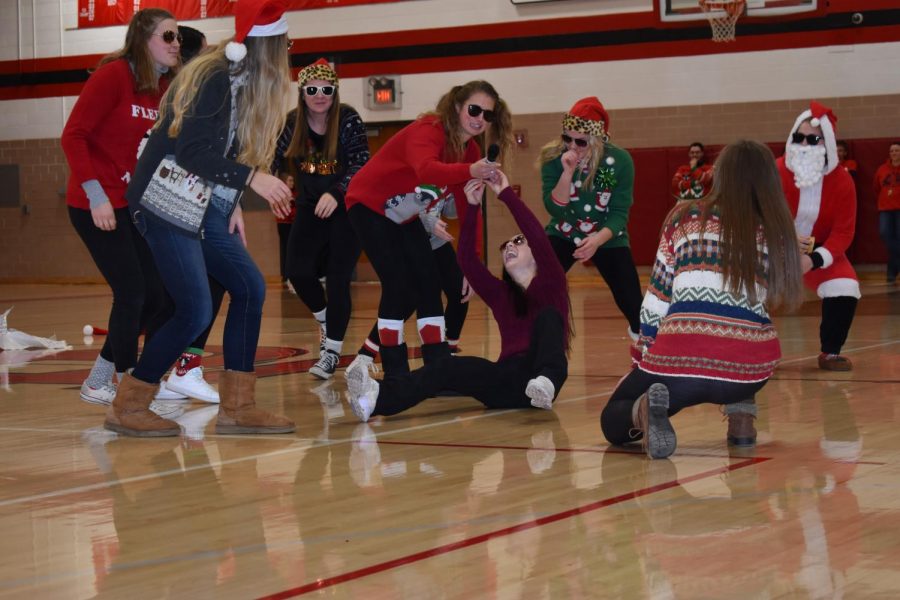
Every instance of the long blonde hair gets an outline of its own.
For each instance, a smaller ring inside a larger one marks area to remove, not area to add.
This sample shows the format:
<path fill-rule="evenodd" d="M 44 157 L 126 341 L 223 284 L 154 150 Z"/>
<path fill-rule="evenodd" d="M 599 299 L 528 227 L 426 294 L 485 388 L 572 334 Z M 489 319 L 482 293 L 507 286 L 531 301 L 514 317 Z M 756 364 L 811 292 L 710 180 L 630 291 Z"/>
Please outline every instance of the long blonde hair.
<path fill-rule="evenodd" d="M 757 302 L 756 283 L 761 280 L 767 287 L 767 305 L 773 308 L 781 306 L 789 311 L 798 307 L 803 301 L 803 288 L 799 249 L 793 219 L 787 206 L 773 154 L 767 146 L 751 140 L 740 140 L 729 145 L 721 152 L 715 163 L 713 189 L 708 197 L 695 201 L 679 203 L 673 211 L 674 220 L 685 223 L 684 215 L 693 210 L 700 210 L 701 222 L 705 223 L 714 209 L 719 213 L 721 242 L 724 249 L 721 255 L 722 272 L 728 289 L 734 293 L 745 290 L 751 303 Z M 768 253 L 763 256 L 758 247 L 758 234 L 761 229 Z"/>
<path fill-rule="evenodd" d="M 172 121 L 167 130 L 169 137 L 178 137 L 185 115 L 190 113 L 202 87 L 214 73 L 227 69 L 233 75 L 247 74 L 247 80 L 239 91 L 236 138 L 241 142 L 237 161 L 268 173 L 274 157 L 276 142 L 285 122 L 284 101 L 290 85 L 290 77 L 286 34 L 274 36 L 246 38 L 247 56 L 234 66 L 225 56 L 225 46 L 231 39 L 222 41 L 211 51 L 202 54 L 190 62 L 170 87 L 161 104 L 159 123 L 163 123 L 171 110 Z M 223 97 L 222 102 L 227 102 L 229 98 Z"/>
<path fill-rule="evenodd" d="M 129 23 L 123 47 L 103 57 L 97 65 L 99 67 L 118 59 L 126 59 L 133 65 L 135 80 L 135 92 L 142 93 L 158 93 L 160 75 L 148 46 L 150 40 L 157 26 L 161 21 L 169 19 L 174 20 L 174 16 L 166 10 L 155 8 L 147 8 L 134 13 Z M 179 63 L 168 71 L 167 76 L 172 79 L 181 67 L 179 58 Z"/>
<path fill-rule="evenodd" d="M 494 87 L 486 81 L 480 80 L 475 80 L 462 85 L 455 86 L 440 99 L 434 111 L 428 112 L 420 116 L 430 115 L 439 117 L 443 125 L 451 160 L 460 159 L 465 155 L 465 146 L 462 136 L 462 127 L 459 117 L 459 112 L 462 106 L 466 104 L 473 94 L 481 92 L 494 99 L 494 120 L 486 130 L 485 148 L 492 143 L 496 143 L 500 148 L 501 152 L 500 156 L 504 156 L 512 144 L 512 118 L 507 104 L 502 100 Z"/>
<path fill-rule="evenodd" d="M 590 135 L 589 140 L 590 149 L 588 175 L 586 179 L 586 186 L 581 189 L 589 190 L 593 189 L 595 177 L 605 150 L 605 140 L 601 137 Z M 557 159 L 567 150 L 565 144 L 560 137 L 559 137 L 544 145 L 541 149 L 537 163 L 538 168 L 542 168 L 545 164 Z"/>

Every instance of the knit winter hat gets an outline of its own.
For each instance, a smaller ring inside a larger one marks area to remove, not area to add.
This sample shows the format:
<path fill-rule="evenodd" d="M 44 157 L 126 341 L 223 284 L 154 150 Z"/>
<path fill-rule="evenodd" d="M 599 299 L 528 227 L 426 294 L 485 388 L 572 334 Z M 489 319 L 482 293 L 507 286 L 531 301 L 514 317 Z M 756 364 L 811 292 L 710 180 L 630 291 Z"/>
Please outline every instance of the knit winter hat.
<path fill-rule="evenodd" d="M 791 137 L 799 128 L 804 121 L 809 120 L 812 126 L 821 128 L 825 143 L 827 163 L 825 169 L 825 174 L 831 173 L 839 164 L 837 153 L 836 134 L 836 124 L 838 119 L 831 109 L 815 101 L 810 101 L 810 108 L 798 116 L 787 140 L 786 149 L 791 145 L 792 141 Z"/>
<path fill-rule="evenodd" d="M 325 58 L 321 58 L 300 70 L 298 74 L 298 86 L 303 87 L 308 82 L 312 80 L 320 80 L 327 81 L 337 86 L 339 81 L 336 72 Z"/>
<path fill-rule="evenodd" d="M 565 114 L 562 122 L 564 130 L 568 130 L 599 137 L 606 135 L 609 129 L 609 115 L 597 97 L 587 97 L 579 100 L 573 105 L 569 112 Z"/>
<path fill-rule="evenodd" d="M 233 62 L 239 62 L 246 56 L 247 50 L 243 42 L 248 37 L 264 37 L 280 35 L 288 33 L 288 24 L 284 14 L 287 9 L 287 0 L 237 0 L 234 5 L 235 25 L 235 35 L 233 40 L 226 45 L 225 53 L 227 58 Z"/>

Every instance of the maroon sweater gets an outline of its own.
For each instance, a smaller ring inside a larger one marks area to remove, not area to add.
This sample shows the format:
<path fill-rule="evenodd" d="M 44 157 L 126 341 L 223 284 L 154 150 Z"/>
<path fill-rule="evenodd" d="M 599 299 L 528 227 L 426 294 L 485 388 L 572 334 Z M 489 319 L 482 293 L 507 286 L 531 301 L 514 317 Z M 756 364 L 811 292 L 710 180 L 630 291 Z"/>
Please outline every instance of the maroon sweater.
<path fill-rule="evenodd" d="M 138 145 L 146 132 L 156 121 L 160 100 L 168 85 L 168 77 L 161 77 L 159 94 L 136 93 L 134 76 L 126 59 L 118 59 L 101 66 L 90 76 L 73 108 L 62 134 L 61 142 L 70 170 L 66 199 L 68 205 L 76 208 L 90 209 L 89 201 L 80 184 L 97 179 L 115 209 L 127 206 L 125 192 L 136 165 Z"/>
<path fill-rule="evenodd" d="M 569 319 L 569 308 L 566 275 L 554 253 L 543 227 L 533 214 L 511 188 L 507 186 L 497 197 L 507 205 L 521 232 L 526 238 L 537 266 L 537 273 L 525 292 L 529 309 L 525 316 L 517 316 L 513 298 L 507 284 L 493 275 L 482 263 L 476 252 L 477 221 L 474 217 L 480 211 L 468 210 L 464 219 L 459 241 L 458 260 L 463 272 L 471 286 L 490 308 L 499 328 L 501 340 L 501 351 L 498 361 L 528 351 L 534 320 L 543 308 L 550 306 L 557 308 L 565 324 Z"/>

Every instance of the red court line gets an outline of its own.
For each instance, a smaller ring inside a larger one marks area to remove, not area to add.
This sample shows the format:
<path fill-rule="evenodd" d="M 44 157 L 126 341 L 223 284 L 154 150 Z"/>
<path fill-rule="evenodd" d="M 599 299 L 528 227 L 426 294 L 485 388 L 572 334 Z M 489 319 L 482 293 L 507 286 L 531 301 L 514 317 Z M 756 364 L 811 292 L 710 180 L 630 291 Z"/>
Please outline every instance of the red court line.
<path fill-rule="evenodd" d="M 332 577 L 320 579 L 304 585 L 261 597 L 257 600 L 278 600 L 295 597 L 357 579 L 486 542 L 492 539 L 502 537 L 559 521 L 674 487 L 681 484 L 716 476 L 722 473 L 757 464 L 772 459 L 756 457 L 680 479 L 644 488 L 536 519 L 517 525 L 490 532 L 374 565 Z"/>

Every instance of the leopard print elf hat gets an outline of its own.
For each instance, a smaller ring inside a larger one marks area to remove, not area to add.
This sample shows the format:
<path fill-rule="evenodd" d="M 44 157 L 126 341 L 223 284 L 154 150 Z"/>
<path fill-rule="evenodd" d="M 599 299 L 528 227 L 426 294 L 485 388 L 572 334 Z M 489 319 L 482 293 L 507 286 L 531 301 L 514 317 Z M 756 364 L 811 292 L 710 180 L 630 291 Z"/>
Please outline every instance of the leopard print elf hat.
<path fill-rule="evenodd" d="M 321 58 L 300 70 L 298 74 L 298 86 L 303 87 L 308 82 L 312 80 L 320 80 L 327 81 L 338 87 L 338 77 L 335 71 L 328 61 L 324 58 Z"/>
<path fill-rule="evenodd" d="M 564 116 L 562 122 L 563 130 L 573 131 L 602 138 L 607 138 L 609 129 L 609 115 L 597 97 L 587 97 L 578 100 Z"/>

